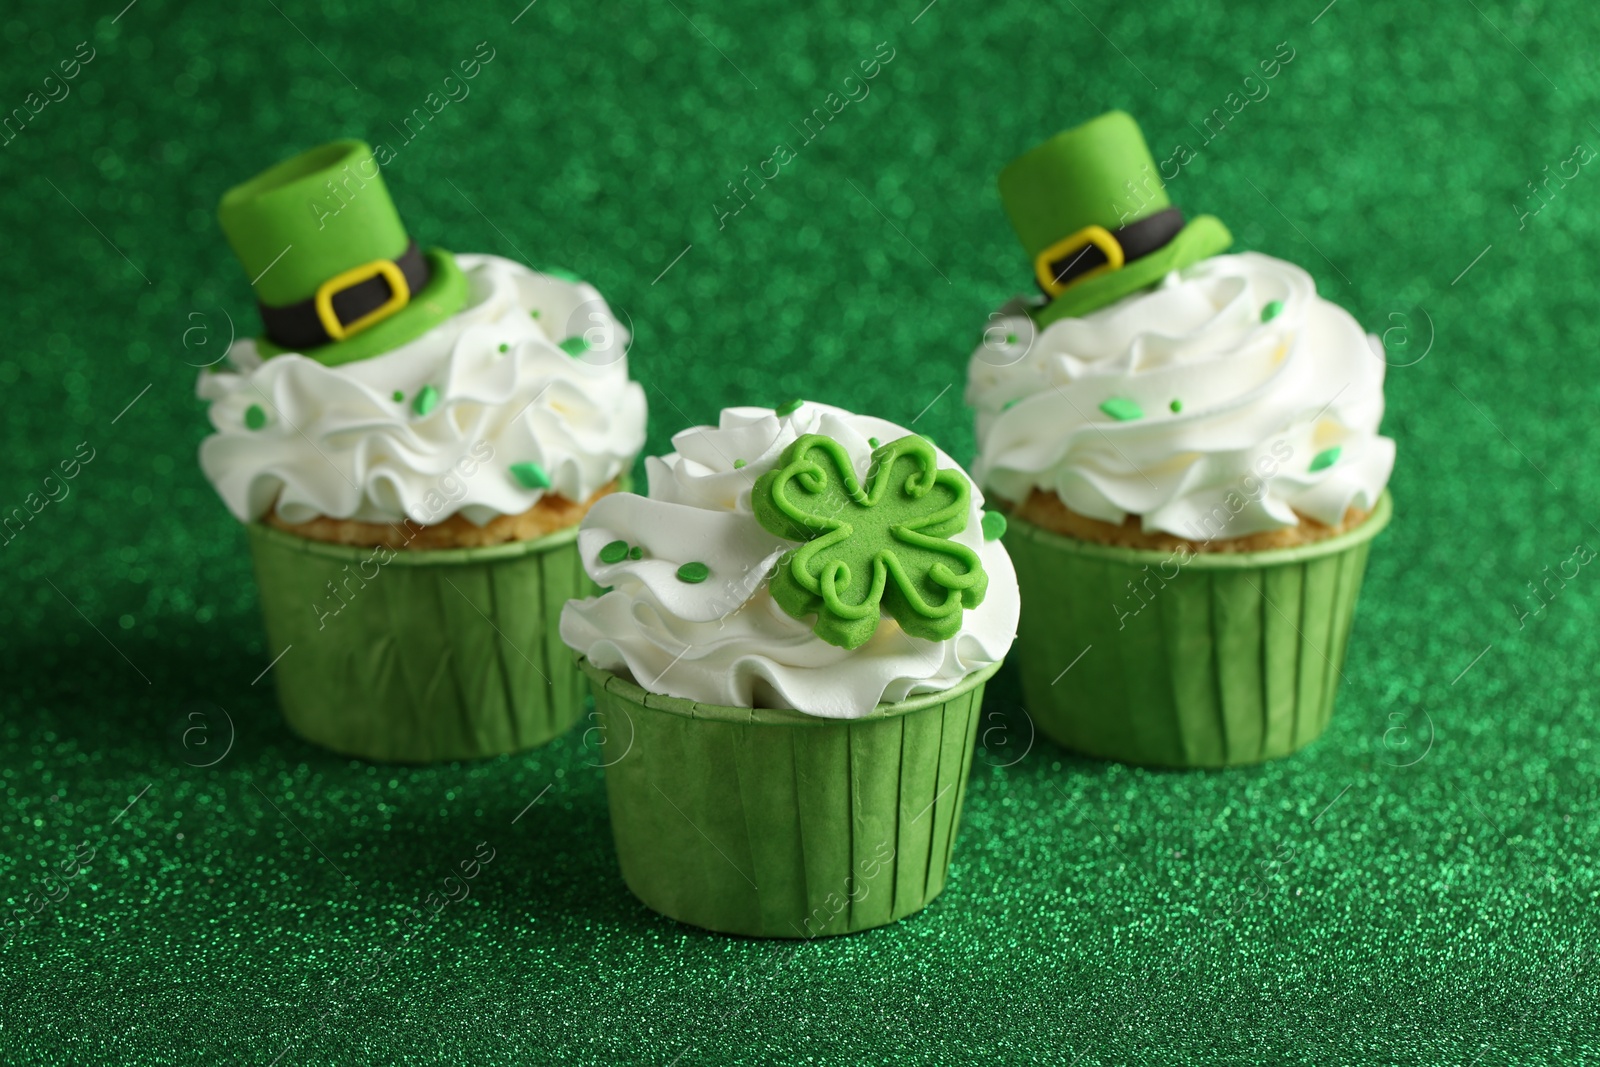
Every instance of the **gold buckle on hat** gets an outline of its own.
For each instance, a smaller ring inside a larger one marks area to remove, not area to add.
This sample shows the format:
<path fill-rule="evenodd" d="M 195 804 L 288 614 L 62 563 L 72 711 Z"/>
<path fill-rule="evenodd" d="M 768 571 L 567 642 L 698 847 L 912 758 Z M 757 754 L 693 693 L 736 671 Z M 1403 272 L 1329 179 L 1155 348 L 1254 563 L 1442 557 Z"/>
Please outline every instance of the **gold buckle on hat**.
<path fill-rule="evenodd" d="M 329 337 L 336 341 L 345 339 L 391 316 L 408 304 L 411 294 L 406 278 L 400 268 L 392 259 L 378 259 L 343 272 L 327 280 L 318 287 L 314 299 L 316 314 Z M 391 290 L 390 296 L 382 305 L 347 324 L 340 322 L 332 306 L 333 297 L 344 290 L 379 274 L 386 280 Z"/>
<path fill-rule="evenodd" d="M 1123 248 L 1115 236 L 1101 225 L 1089 225 L 1053 244 L 1039 253 L 1035 260 L 1036 277 L 1042 290 L 1052 298 L 1058 296 L 1067 289 L 1101 274 L 1122 268 L 1125 261 Z M 1057 280 L 1052 266 L 1071 254 L 1090 245 L 1100 248 L 1108 261 L 1077 276 L 1064 284 Z"/>

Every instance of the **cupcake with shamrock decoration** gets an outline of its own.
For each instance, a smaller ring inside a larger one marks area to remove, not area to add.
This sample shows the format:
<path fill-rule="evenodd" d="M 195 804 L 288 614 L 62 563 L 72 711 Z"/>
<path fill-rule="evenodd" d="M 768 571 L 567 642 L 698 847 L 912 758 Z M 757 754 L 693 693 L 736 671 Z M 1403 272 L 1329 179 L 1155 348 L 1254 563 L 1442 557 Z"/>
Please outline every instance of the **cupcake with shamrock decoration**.
<path fill-rule="evenodd" d="M 1253 252 L 1227 256 L 1228 231 L 1208 215 L 1188 220 L 1168 201 L 1134 120 L 1116 111 L 1053 138 L 1009 165 L 999 179 L 1005 208 L 1034 265 L 1044 299 L 1015 299 L 998 312 L 969 366 L 968 401 L 977 408 L 976 477 L 1011 516 L 1007 540 L 1025 592 L 1019 639 L 1025 698 L 1041 731 L 1067 746 L 1098 757 L 1168 766 L 1224 766 L 1281 757 L 1319 736 L 1331 714 L 1370 540 L 1389 522 L 1394 443 L 1379 434 L 1385 364 L 1380 347 L 1347 312 L 1317 295 L 1312 277 L 1296 265 Z"/>
<path fill-rule="evenodd" d="M 647 459 L 648 495 L 618 493 L 599 502 L 585 519 L 578 545 L 590 576 L 609 591 L 566 606 L 561 632 L 592 679 L 604 731 L 604 759 L 615 841 L 624 879 L 643 903 L 675 919 L 726 933 L 808 939 L 886 924 L 920 909 L 943 888 L 967 780 L 983 689 L 1013 640 L 1019 606 L 1015 576 L 1000 541 L 1003 519 L 982 509 L 982 496 L 955 463 L 927 440 L 887 421 L 815 403 L 790 402 L 780 409 L 728 408 L 717 425 L 679 432 L 671 455 Z"/>
<path fill-rule="evenodd" d="M 247 524 L 280 703 L 293 730 L 336 751 L 372 759 L 422 761 L 489 756 L 541 744 L 565 730 L 582 712 L 584 682 L 556 634 L 560 605 L 591 590 L 576 549 L 577 524 L 593 503 L 619 487 L 644 439 L 646 408 L 642 389 L 627 378 L 627 332 L 593 288 L 561 273 L 536 271 L 500 257 L 420 250 L 401 224 L 370 149 L 358 141 L 324 145 L 273 167 L 223 196 L 219 221 L 258 296 L 265 333 L 233 345 L 226 364 L 203 371 L 198 386 L 214 431 L 199 448 L 202 469 L 236 518 Z"/>

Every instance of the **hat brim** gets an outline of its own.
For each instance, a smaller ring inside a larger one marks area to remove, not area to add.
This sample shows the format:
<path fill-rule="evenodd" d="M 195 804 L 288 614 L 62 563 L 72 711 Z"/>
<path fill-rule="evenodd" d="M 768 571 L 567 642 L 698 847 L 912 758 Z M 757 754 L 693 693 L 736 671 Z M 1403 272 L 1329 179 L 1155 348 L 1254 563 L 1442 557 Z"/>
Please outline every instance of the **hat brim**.
<path fill-rule="evenodd" d="M 425 254 L 430 267 L 430 278 L 427 284 L 397 313 L 348 338 L 299 352 L 330 367 L 370 357 L 399 347 L 420 336 L 464 308 L 468 289 L 465 277 L 452 254 L 442 249 L 428 249 Z M 258 350 L 264 359 L 294 350 L 274 344 L 264 336 L 257 339 Z"/>
<path fill-rule="evenodd" d="M 1231 233 L 1215 216 L 1203 215 L 1193 219 L 1166 245 L 1118 270 L 1105 273 L 1073 286 L 1033 313 L 1035 321 L 1041 328 L 1064 318 L 1080 316 L 1108 305 L 1138 290 L 1155 284 L 1168 273 L 1225 251 L 1232 243 Z"/>

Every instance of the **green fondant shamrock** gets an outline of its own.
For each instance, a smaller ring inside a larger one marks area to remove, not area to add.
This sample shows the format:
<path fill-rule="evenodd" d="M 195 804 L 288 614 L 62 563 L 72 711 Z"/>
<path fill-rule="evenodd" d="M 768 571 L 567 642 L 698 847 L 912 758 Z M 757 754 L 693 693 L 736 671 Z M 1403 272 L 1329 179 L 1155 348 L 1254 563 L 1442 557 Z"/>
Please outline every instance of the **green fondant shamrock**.
<path fill-rule="evenodd" d="M 865 487 L 858 483 L 849 454 L 840 443 L 824 435 L 806 434 L 783 452 L 778 467 L 757 479 L 752 504 L 761 526 L 779 537 L 806 543 L 782 556 L 770 585 L 774 600 L 796 619 L 815 614 L 814 633 L 829 643 L 852 650 L 872 638 L 882 613 L 893 617 L 907 634 L 929 640 L 947 640 L 959 632 L 963 610 L 978 607 L 985 595 L 988 580 L 976 551 L 949 539 L 966 527 L 970 506 L 970 482 L 959 470 L 938 468 L 934 447 L 924 438 L 912 434 L 874 449 Z"/>

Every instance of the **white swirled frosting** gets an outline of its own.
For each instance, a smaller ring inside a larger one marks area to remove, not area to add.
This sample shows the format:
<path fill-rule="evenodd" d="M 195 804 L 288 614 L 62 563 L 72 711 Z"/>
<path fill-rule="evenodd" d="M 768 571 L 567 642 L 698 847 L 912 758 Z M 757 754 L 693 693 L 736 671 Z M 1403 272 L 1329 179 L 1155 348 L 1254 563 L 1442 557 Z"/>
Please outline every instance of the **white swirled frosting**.
<path fill-rule="evenodd" d="M 674 436 L 675 453 L 647 459 L 649 496 L 614 494 L 599 501 L 584 520 L 578 543 L 587 572 L 608 591 L 597 598 L 569 601 L 561 618 L 561 637 L 597 666 L 630 678 L 646 690 L 718 705 L 793 709 L 827 718 L 860 718 L 878 704 L 951 687 L 972 672 L 1002 660 L 1013 639 L 1019 610 L 1018 588 L 1010 560 L 999 541 L 985 541 L 981 528 L 982 497 L 974 485 L 966 529 L 951 539 L 976 550 L 990 581 L 982 604 L 964 612 L 960 633 L 942 642 L 910 637 L 889 617 L 882 618 L 873 637 L 854 651 L 834 646 L 812 633 L 813 618 L 794 619 L 775 603 L 768 589 L 768 571 L 794 544 L 763 529 L 750 506 L 756 478 L 775 467 L 783 450 L 804 433 L 824 434 L 842 444 L 863 477 L 872 451 L 869 437 L 887 443 L 909 432 L 890 422 L 808 402 L 789 416 L 754 407 L 725 409 L 717 427 L 693 427 Z M 640 560 L 601 561 L 601 548 L 618 539 L 643 550 Z M 692 585 L 676 577 L 681 564 L 703 562 L 711 571 L 706 581 Z M 940 451 L 939 468 L 958 466 Z"/>
<path fill-rule="evenodd" d="M 1002 498 L 1021 502 L 1035 488 L 1051 492 L 1076 513 L 1114 524 L 1139 515 L 1144 529 L 1209 541 L 1226 517 L 1225 538 L 1297 525 L 1300 514 L 1336 526 L 1351 507 L 1372 508 L 1387 483 L 1394 461 L 1394 442 L 1377 434 L 1384 407 L 1382 348 L 1348 312 L 1317 296 L 1311 276 L 1293 264 L 1257 253 L 1215 256 L 1169 275 L 1157 287 L 1088 314 L 1036 328 L 1019 299 L 999 311 L 969 365 L 968 402 L 976 407 L 979 454 L 973 467 L 980 483 Z"/>
<path fill-rule="evenodd" d="M 255 520 L 275 505 L 278 516 L 292 524 L 320 516 L 374 522 L 437 522 L 457 512 L 478 525 L 531 508 L 547 491 L 581 502 L 628 469 L 645 439 L 646 403 L 642 388 L 628 379 L 627 332 L 592 286 L 539 272 L 494 255 L 459 255 L 469 290 L 466 308 L 413 341 L 379 356 L 330 367 L 296 353 L 263 360 L 252 340 L 235 344 L 226 370 L 202 371 L 196 392 L 211 402 L 209 416 L 216 431 L 200 445 L 201 467 L 230 509 L 242 521 Z M 534 463 L 549 482 L 547 489 L 518 478 L 511 468 Z"/>

